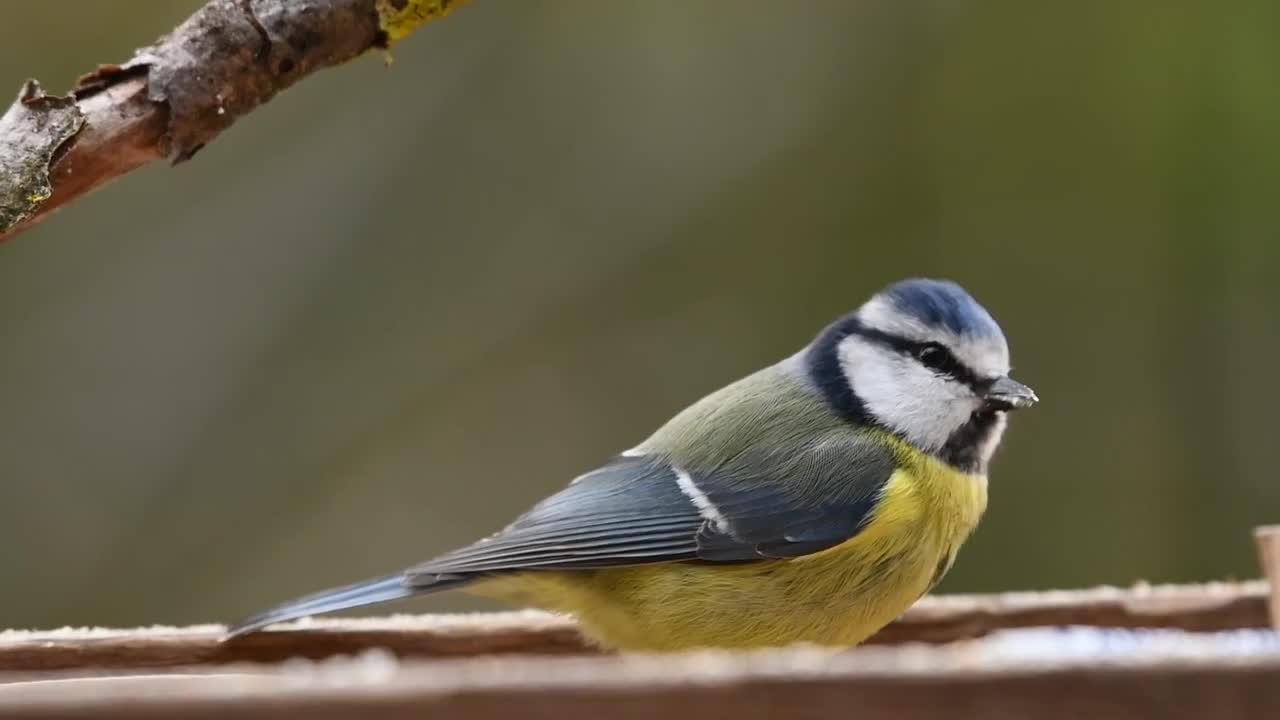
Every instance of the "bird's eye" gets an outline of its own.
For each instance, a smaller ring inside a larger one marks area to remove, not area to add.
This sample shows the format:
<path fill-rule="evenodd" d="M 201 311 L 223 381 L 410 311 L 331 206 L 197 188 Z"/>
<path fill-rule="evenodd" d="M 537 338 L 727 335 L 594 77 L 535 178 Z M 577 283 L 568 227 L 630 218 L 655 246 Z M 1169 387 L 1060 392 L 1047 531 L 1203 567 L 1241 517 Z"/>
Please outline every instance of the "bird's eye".
<path fill-rule="evenodd" d="M 916 358 L 925 366 L 940 373 L 951 374 L 955 361 L 950 352 L 943 346 L 937 343 L 924 343 L 915 352 Z"/>

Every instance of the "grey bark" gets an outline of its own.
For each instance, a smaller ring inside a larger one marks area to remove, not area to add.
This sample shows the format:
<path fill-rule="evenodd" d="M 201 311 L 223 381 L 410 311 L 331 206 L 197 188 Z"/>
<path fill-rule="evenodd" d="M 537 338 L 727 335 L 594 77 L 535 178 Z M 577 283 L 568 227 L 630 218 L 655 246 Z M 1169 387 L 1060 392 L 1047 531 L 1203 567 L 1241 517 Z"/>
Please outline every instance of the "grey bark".
<path fill-rule="evenodd" d="M 26 82 L 17 100 L 0 119 L 0 243 L 24 229 L 50 211 L 143 164 L 161 158 L 184 162 L 241 117 L 317 69 L 342 63 L 376 47 L 385 47 L 388 39 L 379 24 L 380 0 L 211 0 L 171 32 L 121 65 L 103 65 L 81 78 L 67 96 L 46 96 L 35 81 Z"/>

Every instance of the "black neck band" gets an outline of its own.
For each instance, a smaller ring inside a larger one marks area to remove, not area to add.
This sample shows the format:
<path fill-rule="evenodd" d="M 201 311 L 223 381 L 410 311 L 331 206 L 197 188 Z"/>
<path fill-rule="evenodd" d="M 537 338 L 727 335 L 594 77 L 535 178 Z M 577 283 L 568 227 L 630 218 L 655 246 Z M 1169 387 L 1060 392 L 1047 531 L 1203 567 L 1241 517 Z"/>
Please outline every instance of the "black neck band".
<path fill-rule="evenodd" d="M 919 347 L 919 343 L 867 327 L 852 313 L 841 318 L 824 329 L 811 345 L 805 356 L 805 365 L 810 378 L 827 402 L 839 416 L 854 424 L 880 428 L 904 440 L 903 436 L 872 415 L 855 392 L 841 364 L 839 353 L 840 343 L 853 334 L 903 353 L 909 353 Z M 996 413 L 979 411 L 973 414 L 966 423 L 952 433 L 944 447 L 936 453 L 937 457 L 953 467 L 968 472 L 984 471 L 980 454 L 996 424 Z M 977 379 L 968 374 L 957 379 L 973 386 L 979 383 Z"/>
<path fill-rule="evenodd" d="M 860 398 L 855 394 L 840 362 L 839 349 L 840 342 L 864 327 L 855 314 L 849 314 L 828 326 L 812 343 L 806 355 L 805 361 L 810 378 L 836 413 L 852 423 L 880 425 L 868 413 Z"/>

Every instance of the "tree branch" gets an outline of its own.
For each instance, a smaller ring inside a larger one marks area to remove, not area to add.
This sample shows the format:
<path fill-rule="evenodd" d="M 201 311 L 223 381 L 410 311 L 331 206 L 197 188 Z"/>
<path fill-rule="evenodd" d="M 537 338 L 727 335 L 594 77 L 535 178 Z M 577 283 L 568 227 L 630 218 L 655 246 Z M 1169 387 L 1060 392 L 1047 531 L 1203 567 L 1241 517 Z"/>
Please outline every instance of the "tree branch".
<path fill-rule="evenodd" d="M 302 78 L 322 68 L 336 65 L 402 38 L 423 22 L 442 16 L 464 0 L 211 0 L 173 31 L 122 65 L 103 65 L 81 78 L 67 97 L 47 96 L 35 81 L 25 83 L 16 101 L 0 119 L 0 243 L 28 228 L 55 209 L 155 159 L 170 158 L 175 164 L 187 160 L 234 122 Z"/>

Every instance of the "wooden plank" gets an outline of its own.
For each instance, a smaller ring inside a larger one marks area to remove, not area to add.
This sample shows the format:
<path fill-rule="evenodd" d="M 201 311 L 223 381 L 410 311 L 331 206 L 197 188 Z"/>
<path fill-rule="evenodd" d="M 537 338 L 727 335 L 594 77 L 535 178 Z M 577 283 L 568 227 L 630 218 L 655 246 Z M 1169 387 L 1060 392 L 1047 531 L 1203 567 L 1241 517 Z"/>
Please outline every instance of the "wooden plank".
<path fill-rule="evenodd" d="M 280 662 L 292 658 L 320 659 L 337 655 L 352 655 L 373 647 L 388 648 L 400 657 L 442 658 L 481 655 L 529 654 L 551 655 L 589 653 L 571 620 L 537 611 L 465 615 L 395 616 L 377 619 L 314 620 L 291 624 L 296 630 L 260 633 L 222 642 L 223 625 L 130 629 L 72 629 L 48 632 L 11 632 L 0 634 L 0 672 L 65 670 L 85 667 L 108 668 L 160 668 L 209 664 Z"/>
<path fill-rule="evenodd" d="M 842 652 L 802 648 L 753 653 L 697 653 L 663 656 L 630 655 L 531 659 L 526 657 L 400 662 L 387 652 L 373 652 L 359 658 L 271 667 L 236 666 L 214 671 L 189 668 L 181 674 L 66 678 L 0 685 L 0 720 L 19 717 L 112 720 L 123 718 L 346 718 L 386 719 L 440 717 L 494 720 L 509 718 L 707 719 L 836 718 L 919 720 L 961 717 L 974 720 L 1166 718 L 1280 718 L 1280 642 L 1268 631 L 1205 634 L 1087 629 L 1060 633 L 1034 630 L 1008 631 L 982 639 L 941 646 L 916 645 L 871 647 Z"/>
<path fill-rule="evenodd" d="M 475 615 L 400 616 L 378 619 L 315 619 L 287 626 L 296 629 L 255 634 L 226 643 L 220 642 L 221 625 L 131 630 L 78 630 L 0 633 L 0 672 L 47 671 L 81 668 L 155 668 L 248 662 L 276 662 L 295 657 L 318 659 L 382 646 L 401 658 L 432 658 L 503 654 L 563 655 L 590 652 L 567 619 L 531 611 Z M 1266 626 L 1268 588 L 1264 581 L 1177 586 L 1155 586 L 991 595 L 962 595 L 925 598 L 870 642 L 891 645 L 912 642 L 944 643 L 983 636 L 999 629 L 1059 625 L 1174 628 L 1199 632 Z"/>
<path fill-rule="evenodd" d="M 1272 590 L 1270 596 L 1269 611 L 1272 628 L 1280 630 L 1280 589 L 1280 564 L 1280 525 L 1257 527 L 1254 532 L 1255 540 L 1258 548 L 1260 564 Z"/>

